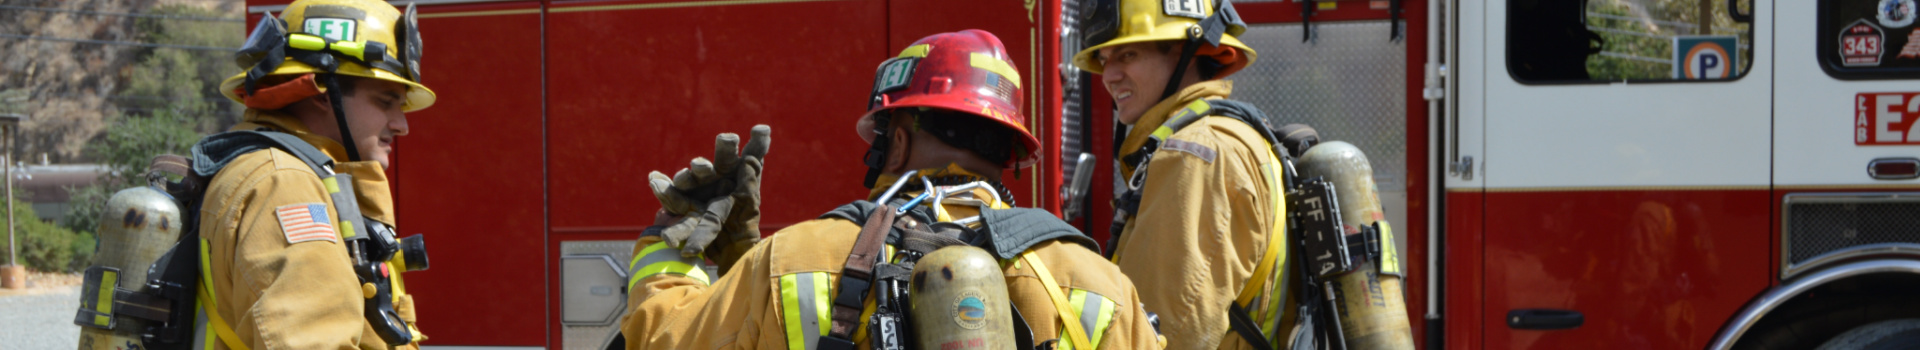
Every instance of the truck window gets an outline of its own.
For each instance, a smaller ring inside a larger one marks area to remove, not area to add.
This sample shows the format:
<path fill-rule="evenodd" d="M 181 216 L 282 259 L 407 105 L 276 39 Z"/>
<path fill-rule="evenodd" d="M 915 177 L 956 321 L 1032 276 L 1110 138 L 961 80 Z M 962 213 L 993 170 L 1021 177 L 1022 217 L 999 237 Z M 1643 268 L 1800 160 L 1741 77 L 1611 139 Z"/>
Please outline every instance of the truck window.
<path fill-rule="evenodd" d="M 1822 0 L 1819 4 L 1817 43 L 1818 56 L 1823 69 L 1828 75 L 1841 79 L 1909 79 L 1920 78 L 1920 30 L 1916 30 L 1916 0 Z"/>
<path fill-rule="evenodd" d="M 1637 81 L 1729 81 L 1743 77 L 1751 65 L 1752 39 L 1750 0 L 1508 0 L 1507 31 L 1507 69 L 1516 80 L 1527 84 Z"/>

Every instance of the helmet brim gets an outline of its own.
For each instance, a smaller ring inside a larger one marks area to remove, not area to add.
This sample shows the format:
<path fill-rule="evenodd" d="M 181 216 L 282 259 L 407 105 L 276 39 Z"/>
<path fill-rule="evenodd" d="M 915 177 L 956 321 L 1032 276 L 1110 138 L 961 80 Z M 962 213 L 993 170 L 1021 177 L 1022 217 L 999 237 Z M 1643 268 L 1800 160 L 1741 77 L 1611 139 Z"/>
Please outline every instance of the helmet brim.
<path fill-rule="evenodd" d="M 428 108 L 436 102 L 437 97 L 435 93 L 424 85 L 411 81 L 400 75 L 381 69 L 373 69 L 356 63 L 342 62 L 334 73 L 393 82 L 403 84 L 408 87 L 403 108 L 403 112 L 412 112 Z M 288 59 L 268 76 L 285 75 L 292 75 L 324 72 L 304 63 Z M 220 92 L 232 101 L 245 103 L 237 93 L 245 79 L 245 72 L 224 79 L 219 88 Z"/>
<path fill-rule="evenodd" d="M 937 95 L 920 95 L 906 98 L 869 111 L 861 116 L 857 132 L 862 139 L 871 144 L 876 136 L 867 121 L 876 115 L 900 108 L 934 108 L 971 115 L 994 121 L 998 124 L 1018 132 L 1020 139 L 1027 152 L 1026 156 L 1016 160 L 1008 168 L 1013 169 L 1025 168 L 1037 163 L 1041 159 L 1040 142 L 1029 130 L 1027 126 L 1019 125 L 1003 119 L 980 115 L 981 106 L 967 103 L 960 98 Z"/>
<path fill-rule="evenodd" d="M 1162 24 L 1153 34 L 1128 35 L 1119 37 L 1104 43 L 1083 49 L 1076 53 L 1072 60 L 1074 66 L 1094 74 L 1104 74 L 1104 66 L 1092 58 L 1099 49 L 1136 43 L 1160 41 L 1186 41 L 1185 28 L 1192 23 L 1180 22 Z M 1235 48 L 1242 57 L 1234 63 L 1223 69 L 1221 74 L 1217 78 L 1225 77 L 1250 65 L 1257 57 L 1257 52 L 1249 47 L 1232 35 L 1223 35 L 1221 44 Z"/>

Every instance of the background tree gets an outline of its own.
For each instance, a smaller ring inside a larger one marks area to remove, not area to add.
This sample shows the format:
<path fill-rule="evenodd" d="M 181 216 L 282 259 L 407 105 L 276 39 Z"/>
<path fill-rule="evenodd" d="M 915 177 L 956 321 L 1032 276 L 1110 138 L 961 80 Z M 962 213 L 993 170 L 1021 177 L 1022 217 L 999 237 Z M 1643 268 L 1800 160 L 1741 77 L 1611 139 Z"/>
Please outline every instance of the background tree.
<path fill-rule="evenodd" d="M 75 232 L 93 232 L 108 198 L 117 190 L 146 184 L 144 172 L 153 156 L 163 154 L 187 154 L 191 145 L 206 134 L 226 128 L 239 120 L 243 108 L 229 101 L 215 89 L 221 80 L 239 71 L 232 62 L 231 52 L 169 48 L 149 48 L 140 54 L 121 95 L 149 97 L 140 101 L 130 101 L 121 107 L 125 112 L 109 119 L 108 126 L 83 151 L 83 157 L 108 167 L 109 171 L 99 183 L 70 190 L 70 211 L 62 219 L 60 225 Z M 163 18 L 140 18 L 134 26 L 142 41 L 208 47 L 238 47 L 244 38 L 242 23 L 235 21 L 191 21 Z M 153 7 L 148 13 L 180 17 L 207 18 L 235 17 L 226 9 L 174 4 Z"/>

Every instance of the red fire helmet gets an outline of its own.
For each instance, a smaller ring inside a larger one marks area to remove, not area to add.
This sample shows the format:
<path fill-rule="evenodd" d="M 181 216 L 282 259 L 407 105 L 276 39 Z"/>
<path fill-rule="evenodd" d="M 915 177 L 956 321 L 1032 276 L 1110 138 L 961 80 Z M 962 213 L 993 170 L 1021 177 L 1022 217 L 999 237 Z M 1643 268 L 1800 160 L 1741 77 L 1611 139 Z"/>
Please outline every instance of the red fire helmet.
<path fill-rule="evenodd" d="M 1020 76 L 999 39 L 984 30 L 970 29 L 957 32 L 935 34 L 916 41 L 897 56 L 881 63 L 877 69 L 868 112 L 861 116 L 858 125 L 871 125 L 869 119 L 875 115 L 895 109 L 911 107 L 944 109 L 993 120 L 1020 133 L 1026 154 L 1002 166 L 1009 168 L 1022 168 L 1033 165 L 1039 158 L 1040 141 L 1027 129 L 1025 116 L 1019 112 L 1024 99 Z M 875 136 L 870 127 L 859 127 L 861 137 L 871 145 Z"/>

